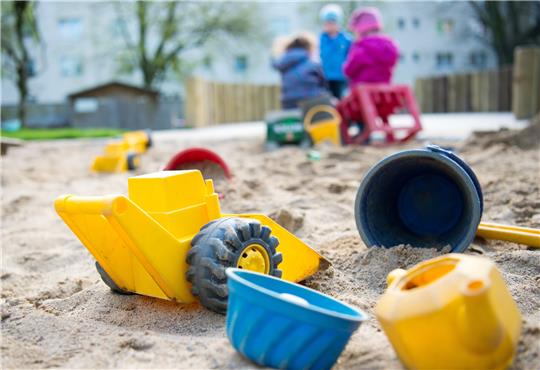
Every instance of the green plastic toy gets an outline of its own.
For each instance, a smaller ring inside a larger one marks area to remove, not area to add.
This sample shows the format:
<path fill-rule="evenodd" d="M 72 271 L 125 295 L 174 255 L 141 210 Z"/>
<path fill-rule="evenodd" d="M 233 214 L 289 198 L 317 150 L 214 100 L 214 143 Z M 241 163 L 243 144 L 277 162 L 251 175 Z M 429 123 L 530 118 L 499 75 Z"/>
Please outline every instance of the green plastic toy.
<path fill-rule="evenodd" d="M 295 144 L 307 147 L 310 146 L 309 138 L 304 129 L 302 112 L 298 109 L 293 110 L 277 111 L 268 113 L 266 118 L 267 130 L 266 148 L 269 150 L 275 149 L 286 144 Z"/>

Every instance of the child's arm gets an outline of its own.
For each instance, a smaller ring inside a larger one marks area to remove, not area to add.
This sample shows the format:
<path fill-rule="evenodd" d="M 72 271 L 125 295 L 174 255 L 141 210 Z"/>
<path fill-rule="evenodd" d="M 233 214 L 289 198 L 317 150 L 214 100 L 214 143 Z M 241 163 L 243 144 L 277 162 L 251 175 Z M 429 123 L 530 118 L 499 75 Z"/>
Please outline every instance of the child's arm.
<path fill-rule="evenodd" d="M 364 48 L 358 47 L 351 47 L 348 55 L 343 67 L 344 74 L 350 79 L 353 79 L 364 66 L 369 64 L 371 59 L 365 51 Z"/>

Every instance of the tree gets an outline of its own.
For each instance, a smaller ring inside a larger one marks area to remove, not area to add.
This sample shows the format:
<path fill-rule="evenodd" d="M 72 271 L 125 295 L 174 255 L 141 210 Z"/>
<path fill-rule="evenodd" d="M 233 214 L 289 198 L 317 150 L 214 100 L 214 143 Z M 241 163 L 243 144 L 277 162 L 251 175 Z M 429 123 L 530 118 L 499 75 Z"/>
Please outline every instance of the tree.
<path fill-rule="evenodd" d="M 210 40 L 222 36 L 246 37 L 253 33 L 254 28 L 253 8 L 244 4 L 215 2 L 156 2 L 138 1 L 128 5 L 128 20 L 123 22 L 122 31 L 127 49 L 127 57 L 122 60 L 122 72 L 132 72 L 138 70 L 142 74 L 144 86 L 148 88 L 156 88 L 170 71 L 179 71 L 187 64 L 181 57 L 183 53 L 200 47 Z M 131 24 L 135 25 L 135 32 L 128 32 Z M 121 9 L 117 8 L 120 19 L 124 19 Z M 134 39 L 131 34 L 137 35 Z"/>
<path fill-rule="evenodd" d="M 540 45 L 540 2 L 526 1 L 470 1 L 469 3 L 473 10 L 475 16 L 484 29 L 484 34 L 480 36 L 493 50 L 497 57 L 499 66 L 513 64 L 514 49 L 516 46 L 529 44 Z"/>
<path fill-rule="evenodd" d="M 39 35 L 34 12 L 36 4 L 32 1 L 7 1 L 2 3 L 1 29 L 2 71 L 9 77 L 13 78 L 17 87 L 19 94 L 19 98 L 18 117 L 23 127 L 26 123 L 26 104 L 28 97 L 28 80 L 32 72 L 31 65 L 31 61 L 26 42 L 27 37 L 31 37 L 35 41 L 39 41 Z"/>

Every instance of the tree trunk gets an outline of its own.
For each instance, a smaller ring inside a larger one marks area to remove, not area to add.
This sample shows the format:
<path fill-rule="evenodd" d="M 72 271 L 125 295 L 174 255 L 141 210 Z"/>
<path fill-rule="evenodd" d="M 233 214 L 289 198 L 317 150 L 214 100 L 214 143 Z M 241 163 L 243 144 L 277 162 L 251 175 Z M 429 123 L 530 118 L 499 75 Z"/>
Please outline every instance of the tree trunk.
<path fill-rule="evenodd" d="M 28 95 L 27 82 L 27 71 L 25 66 L 19 66 L 17 69 L 17 86 L 19 93 L 18 116 L 22 127 L 26 127 L 26 104 Z"/>
<path fill-rule="evenodd" d="M 17 85 L 19 92 L 19 98 L 18 117 L 22 127 L 26 127 L 26 105 L 28 94 L 28 88 L 27 84 L 28 80 L 28 71 L 29 59 L 28 52 L 24 43 L 24 19 L 27 8 L 30 4 L 26 1 L 14 2 L 16 21 L 16 39 L 21 52 L 21 60 L 17 67 Z"/>

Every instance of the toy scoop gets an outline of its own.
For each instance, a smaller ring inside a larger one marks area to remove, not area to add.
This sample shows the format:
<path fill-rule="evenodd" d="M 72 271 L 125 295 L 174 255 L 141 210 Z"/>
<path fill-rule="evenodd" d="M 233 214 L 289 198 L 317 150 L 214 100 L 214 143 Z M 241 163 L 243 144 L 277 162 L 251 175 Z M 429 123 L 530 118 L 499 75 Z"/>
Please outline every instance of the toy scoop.
<path fill-rule="evenodd" d="M 482 222 L 479 226 L 476 235 L 483 238 L 507 241 L 530 246 L 536 248 L 540 248 L 540 229 L 513 226 Z"/>

